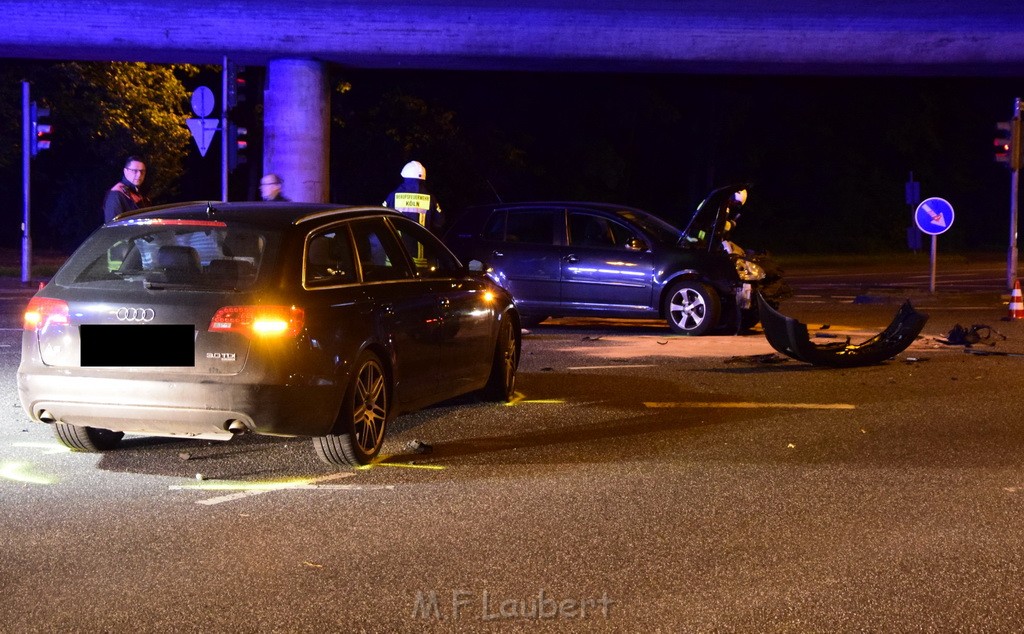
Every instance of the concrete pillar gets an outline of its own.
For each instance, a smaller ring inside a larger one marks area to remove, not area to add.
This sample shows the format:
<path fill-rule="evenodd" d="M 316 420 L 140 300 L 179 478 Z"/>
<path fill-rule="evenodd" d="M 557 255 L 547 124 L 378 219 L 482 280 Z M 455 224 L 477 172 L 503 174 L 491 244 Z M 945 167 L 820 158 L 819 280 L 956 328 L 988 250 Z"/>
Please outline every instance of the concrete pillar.
<path fill-rule="evenodd" d="M 326 67 L 324 63 L 312 60 L 281 59 L 268 62 L 264 99 L 264 140 L 263 173 L 277 173 L 284 179 L 283 195 L 293 201 L 310 202 L 329 202 L 330 94 Z"/>

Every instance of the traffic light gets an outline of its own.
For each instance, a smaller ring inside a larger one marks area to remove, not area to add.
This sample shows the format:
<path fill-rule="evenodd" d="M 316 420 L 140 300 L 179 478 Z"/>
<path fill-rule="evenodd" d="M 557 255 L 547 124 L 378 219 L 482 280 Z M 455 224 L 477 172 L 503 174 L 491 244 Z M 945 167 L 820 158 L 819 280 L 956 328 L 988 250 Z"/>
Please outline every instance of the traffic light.
<path fill-rule="evenodd" d="M 227 76 L 226 81 L 227 97 L 226 102 L 228 111 L 232 109 L 240 103 L 245 101 L 245 95 L 246 79 L 240 76 L 240 72 L 244 72 L 245 68 L 241 67 L 229 62 L 227 65 Z"/>
<path fill-rule="evenodd" d="M 239 164 L 243 164 L 247 161 L 245 153 L 248 147 L 247 132 L 247 128 L 239 126 L 233 122 L 228 121 L 227 141 L 228 161 L 228 169 L 234 170 Z"/>
<path fill-rule="evenodd" d="M 30 105 L 30 117 L 31 121 L 30 140 L 30 150 L 33 157 L 37 155 L 39 151 L 50 149 L 51 143 L 52 125 L 41 120 L 50 116 L 50 109 L 37 106 L 36 102 L 32 101 Z"/>
<path fill-rule="evenodd" d="M 1021 122 L 1019 118 L 1015 118 L 1010 121 L 996 123 L 998 137 L 994 138 L 995 161 L 1007 164 L 1010 169 L 1015 171 L 1021 168 Z"/>

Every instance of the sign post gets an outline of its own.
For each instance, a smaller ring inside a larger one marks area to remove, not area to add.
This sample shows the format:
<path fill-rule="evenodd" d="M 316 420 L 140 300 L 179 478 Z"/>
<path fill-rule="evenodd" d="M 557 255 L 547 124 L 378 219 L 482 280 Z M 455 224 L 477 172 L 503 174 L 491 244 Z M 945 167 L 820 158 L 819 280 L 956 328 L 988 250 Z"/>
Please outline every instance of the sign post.
<path fill-rule="evenodd" d="M 1018 199 L 1019 177 L 1019 158 L 1021 154 L 1021 148 L 1011 146 L 1010 150 L 1018 160 L 1010 162 L 1011 174 L 1009 243 L 1007 262 L 1007 285 L 1009 290 L 1013 289 L 1017 278 L 1018 258 Z M 1014 116 L 1011 125 L 1020 125 L 1021 111 L 1021 99 L 1016 97 L 1014 105 Z M 1019 139 L 1012 139 L 1013 142 L 1019 142 Z"/>
<path fill-rule="evenodd" d="M 23 114 L 22 137 L 23 189 L 23 217 L 21 225 L 22 236 L 21 245 L 21 281 L 24 285 L 30 281 L 31 274 L 32 247 L 30 226 L 31 214 L 31 149 L 32 135 L 30 110 L 32 105 L 30 98 L 30 84 L 26 81 L 22 81 L 22 106 Z"/>
<path fill-rule="evenodd" d="M 952 205 L 944 199 L 936 197 L 932 197 L 921 202 L 916 209 L 914 216 L 916 225 L 924 233 L 932 236 L 931 246 L 930 279 L 929 291 L 935 293 L 936 277 L 937 245 L 937 236 L 946 231 L 952 226 L 955 214 Z"/>

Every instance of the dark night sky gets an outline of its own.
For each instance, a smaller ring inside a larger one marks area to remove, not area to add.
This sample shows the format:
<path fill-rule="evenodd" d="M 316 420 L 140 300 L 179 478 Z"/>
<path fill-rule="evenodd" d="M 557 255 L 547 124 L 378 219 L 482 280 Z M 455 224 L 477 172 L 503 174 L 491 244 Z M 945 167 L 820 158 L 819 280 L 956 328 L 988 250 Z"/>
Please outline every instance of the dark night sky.
<path fill-rule="evenodd" d="M 351 82 L 351 91 L 333 96 L 331 195 L 333 202 L 378 204 L 397 182 L 402 163 L 414 158 L 427 165 L 430 185 L 450 213 L 470 204 L 493 201 L 496 191 L 505 201 L 547 198 L 603 200 L 646 208 L 678 224 L 684 222 L 704 194 L 714 187 L 739 181 L 752 183 L 750 200 L 737 235 L 744 246 L 782 252 L 862 252 L 904 250 L 912 212 L 904 202 L 904 183 L 913 171 L 924 197 L 943 196 L 957 208 L 956 226 L 941 238 L 944 251 L 1005 250 L 1008 241 L 1009 171 L 993 161 L 994 122 L 1008 118 L 1023 82 L 1010 78 L 753 76 L 580 73 L 374 71 L 333 68 L 332 83 Z M 193 147 L 179 199 L 220 198 L 219 159 L 214 151 L 201 160 Z M 261 168 L 258 125 L 250 124 L 253 155 L 246 167 L 232 175 L 232 199 L 255 196 Z M 20 189 L 8 187 L 3 201 L 8 210 L 20 209 Z M 15 245 L 18 234 L 13 212 L 0 240 Z M 251 68 L 251 88 L 258 96 L 261 68 Z M 5 183 L 17 182 L 21 171 L 16 164 L 4 176 Z M 248 115 L 257 121 L 258 97 L 247 102 Z M 395 139 L 411 139 L 408 149 Z"/>
<path fill-rule="evenodd" d="M 947 197 L 957 211 L 957 226 L 941 238 L 948 249 L 1005 249 L 1008 240 L 1009 172 L 993 160 L 994 122 L 1009 118 L 1018 81 L 1004 78 L 878 77 L 814 77 L 487 73 L 342 73 L 354 90 L 337 98 L 343 111 L 364 112 L 363 105 L 394 89 L 424 97 L 432 103 L 455 112 L 454 123 L 470 145 L 430 144 L 409 156 L 386 150 L 360 156 L 357 125 L 379 123 L 353 115 L 352 124 L 337 133 L 332 165 L 332 195 L 338 200 L 365 200 L 389 189 L 403 160 L 416 157 L 428 165 L 432 187 L 451 205 L 491 201 L 493 186 L 504 199 L 573 198 L 607 200 L 646 208 L 680 223 L 710 188 L 737 181 L 753 182 L 749 210 L 740 226 L 747 242 L 765 248 L 795 251 L 904 249 L 911 212 L 904 199 L 904 183 L 912 171 L 923 195 Z M 507 145 L 519 150 L 515 163 L 493 153 Z"/>

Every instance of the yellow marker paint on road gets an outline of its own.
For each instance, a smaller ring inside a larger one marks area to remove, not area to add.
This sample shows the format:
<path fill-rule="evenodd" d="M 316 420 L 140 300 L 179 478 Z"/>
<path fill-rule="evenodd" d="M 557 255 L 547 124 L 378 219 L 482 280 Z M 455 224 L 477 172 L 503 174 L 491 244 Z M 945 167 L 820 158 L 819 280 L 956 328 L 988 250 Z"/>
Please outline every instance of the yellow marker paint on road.
<path fill-rule="evenodd" d="M 515 392 L 511 400 L 503 404 L 505 406 L 512 406 L 520 404 L 560 404 L 565 402 L 564 399 L 526 399 L 524 394 L 519 392 Z"/>
<path fill-rule="evenodd" d="M 6 463 L 0 466 L 0 477 L 9 480 L 29 484 L 48 485 L 57 483 L 57 479 L 29 473 L 25 470 L 29 467 L 26 463 L 14 462 L 12 463 Z"/>
<path fill-rule="evenodd" d="M 439 465 L 425 465 L 402 463 L 398 463 L 384 462 L 390 458 L 385 457 L 382 461 L 356 467 L 356 470 L 367 470 L 378 467 L 393 467 L 413 469 L 440 470 L 444 470 L 446 467 Z"/>
<path fill-rule="evenodd" d="M 770 402 L 645 402 L 644 406 L 650 408 L 726 408 L 749 409 L 769 408 L 784 409 L 813 409 L 836 410 L 854 410 L 856 405 L 844 403 L 792 403 Z"/>

